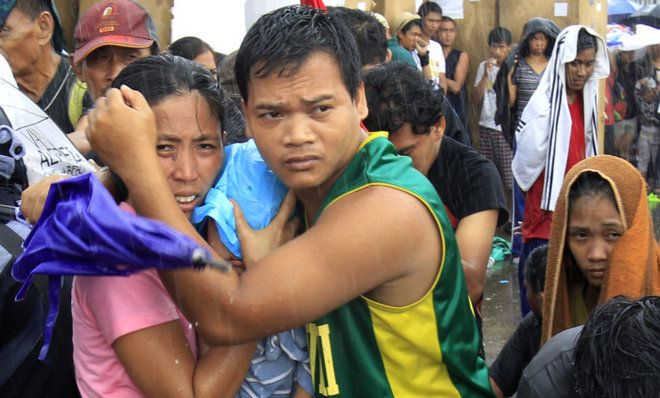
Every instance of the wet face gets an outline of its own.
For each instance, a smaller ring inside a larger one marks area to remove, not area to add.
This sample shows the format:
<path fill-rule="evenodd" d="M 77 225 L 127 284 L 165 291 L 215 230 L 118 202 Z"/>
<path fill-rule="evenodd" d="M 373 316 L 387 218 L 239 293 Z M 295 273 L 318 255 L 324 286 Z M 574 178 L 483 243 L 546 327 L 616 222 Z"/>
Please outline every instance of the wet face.
<path fill-rule="evenodd" d="M 193 59 L 194 62 L 203 66 L 207 68 L 212 74 L 215 79 L 216 77 L 217 67 L 216 67 L 214 55 L 211 51 L 206 51 L 199 55 Z"/>
<path fill-rule="evenodd" d="M 207 102 L 202 97 L 195 93 L 186 94 L 168 97 L 152 107 L 156 117 L 158 134 L 157 151 L 161 166 L 165 173 L 170 188 L 179 206 L 189 219 L 194 208 L 201 204 L 219 172 L 222 166 L 224 155 L 221 139 L 219 122 L 212 112 Z"/>
<path fill-rule="evenodd" d="M 367 109 L 364 88 L 360 87 L 354 100 L 350 95 L 344 83 L 336 60 L 326 53 L 318 52 L 310 55 L 295 73 L 280 74 L 276 71 L 262 78 L 251 77 L 248 86 L 248 100 L 244 107 L 248 131 L 253 136 L 261 154 L 272 169 L 288 187 L 296 191 L 313 190 L 322 192 L 328 189 L 352 159 L 363 137 L 359 132 L 359 122 L 367 116 Z"/>
<path fill-rule="evenodd" d="M 442 21 L 440 25 L 439 34 L 440 43 L 446 47 L 452 47 L 454 44 L 457 35 L 456 28 L 455 24 L 451 21 Z"/>
<path fill-rule="evenodd" d="M 606 270 L 609 268 L 613 248 L 625 231 L 620 216 L 613 201 L 601 194 L 578 197 L 570 205 L 570 211 L 568 227 L 568 246 L 575 263 L 590 286 L 599 288 L 602 284 Z"/>
<path fill-rule="evenodd" d="M 393 143 L 400 155 L 408 156 L 412 158 L 414 168 L 426 175 L 435 161 L 439 151 L 439 146 L 442 135 L 438 128 L 432 127 L 428 134 L 414 134 L 411 123 L 404 123 L 395 133 L 390 135 L 389 139 Z"/>
<path fill-rule="evenodd" d="M 411 26 L 405 33 L 401 32 L 398 33 L 399 42 L 400 46 L 404 48 L 409 51 L 413 51 L 415 49 L 417 41 L 421 38 L 421 30 L 418 25 L 412 24 Z"/>
<path fill-rule="evenodd" d="M 99 48 L 95 50 L 82 60 L 74 69 L 80 80 L 86 83 L 90 94 L 95 100 L 104 95 L 106 91 L 110 88 L 112 82 L 123 69 L 132 62 L 150 55 L 150 48 L 127 48 L 107 45 Z"/>
<path fill-rule="evenodd" d="M 10 13 L 4 25 L 0 31 L 0 52 L 7 60 L 15 77 L 18 78 L 29 73 L 38 61 L 40 53 L 40 31 L 38 19 L 33 20 L 15 7 Z"/>
<path fill-rule="evenodd" d="M 441 21 L 442 15 L 436 12 L 429 12 L 422 20 L 424 33 L 426 36 L 433 37 L 437 32 L 441 25 Z"/>
<path fill-rule="evenodd" d="M 497 43 L 493 43 L 489 46 L 489 50 L 491 57 L 495 59 L 498 65 L 501 65 L 508 55 L 511 49 L 511 46 L 504 42 Z"/>
<path fill-rule="evenodd" d="M 571 93 L 576 94 L 582 90 L 594 71 L 596 60 L 596 50 L 593 48 L 588 48 L 579 52 L 576 57 L 572 62 L 567 63 L 565 68 L 567 93 Z"/>
<path fill-rule="evenodd" d="M 529 46 L 531 55 L 544 55 L 548 45 L 548 38 L 544 33 L 540 32 L 535 32 L 531 37 L 529 41 Z"/>

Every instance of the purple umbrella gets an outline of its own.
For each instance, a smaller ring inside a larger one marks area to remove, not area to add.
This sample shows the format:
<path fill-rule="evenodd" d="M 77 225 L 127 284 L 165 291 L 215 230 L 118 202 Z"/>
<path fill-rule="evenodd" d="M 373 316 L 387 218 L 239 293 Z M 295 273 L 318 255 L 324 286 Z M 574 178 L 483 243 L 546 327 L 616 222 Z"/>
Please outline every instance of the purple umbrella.
<path fill-rule="evenodd" d="M 12 271 L 13 278 L 23 283 L 15 299 L 21 300 L 25 295 L 34 274 L 44 274 L 49 276 L 49 296 L 50 306 L 46 327 L 44 343 L 40 355 L 40 360 L 46 356 L 57 314 L 61 277 L 67 275 L 124 276 L 148 268 L 165 269 L 211 265 L 227 271 L 231 265 L 213 261 L 208 251 L 202 248 L 192 239 L 159 222 L 134 215 L 120 209 L 107 191 L 91 173 L 56 183 L 51 187 L 41 216 L 24 243 L 24 253 L 15 261 Z"/>

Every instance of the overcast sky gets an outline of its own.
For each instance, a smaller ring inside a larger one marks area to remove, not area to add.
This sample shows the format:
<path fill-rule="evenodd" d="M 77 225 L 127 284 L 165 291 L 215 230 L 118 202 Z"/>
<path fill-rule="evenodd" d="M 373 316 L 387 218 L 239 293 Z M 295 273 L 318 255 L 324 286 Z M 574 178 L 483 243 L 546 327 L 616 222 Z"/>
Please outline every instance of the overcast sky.
<path fill-rule="evenodd" d="M 197 36 L 211 45 L 215 50 L 226 54 L 238 49 L 246 30 L 246 11 L 249 15 L 248 21 L 254 21 L 260 15 L 270 10 L 289 4 L 299 3 L 299 0 L 227 0 L 223 1 L 213 0 L 175 0 L 172 11 L 174 17 L 172 23 L 172 41 L 185 36 Z M 344 0 L 325 0 L 325 4 L 329 6 L 344 5 Z"/>

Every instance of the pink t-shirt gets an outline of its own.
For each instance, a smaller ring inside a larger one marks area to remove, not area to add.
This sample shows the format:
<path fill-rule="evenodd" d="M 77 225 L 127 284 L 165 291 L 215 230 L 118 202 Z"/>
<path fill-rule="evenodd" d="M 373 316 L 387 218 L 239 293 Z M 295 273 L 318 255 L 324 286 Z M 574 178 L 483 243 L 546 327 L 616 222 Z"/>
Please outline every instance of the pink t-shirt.
<path fill-rule="evenodd" d="M 198 356 L 194 330 L 170 297 L 155 270 L 151 269 L 134 274 L 128 277 L 115 276 L 109 277 L 74 277 L 72 297 L 74 360 L 77 385 L 83 397 L 143 397 L 141 393 L 131 380 L 112 347 L 115 340 L 129 333 L 178 319 L 186 337 L 193 356 Z"/>

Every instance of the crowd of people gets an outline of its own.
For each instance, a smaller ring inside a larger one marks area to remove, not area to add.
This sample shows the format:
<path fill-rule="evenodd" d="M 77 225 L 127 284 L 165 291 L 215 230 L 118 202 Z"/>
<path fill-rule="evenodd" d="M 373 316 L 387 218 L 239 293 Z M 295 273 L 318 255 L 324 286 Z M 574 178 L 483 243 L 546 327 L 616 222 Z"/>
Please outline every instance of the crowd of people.
<path fill-rule="evenodd" d="M 603 38 L 589 26 L 573 25 L 561 29 L 549 19 L 533 18 L 523 26 L 521 43 L 513 43 L 511 29 L 494 26 L 488 35 L 489 58 L 480 61 L 474 82 L 468 81 L 469 54 L 455 47 L 459 25 L 433 1 L 388 20 L 378 14 L 341 7 L 287 6 L 264 15 L 250 27 L 236 53 L 221 55 L 199 37 L 184 37 L 162 49 L 150 13 L 135 0 L 101 0 L 81 14 L 74 32 L 74 49 L 67 53 L 53 0 L 0 0 L 0 263 L 2 274 L 0 314 L 0 396 L 171 397 L 507 397 L 653 397 L 660 388 L 660 256 L 646 195 L 660 182 L 656 164 L 660 135 L 660 44 L 651 46 L 640 60 L 628 52 L 609 52 Z M 48 192 L 62 181 L 91 171 L 125 212 L 155 220 L 187 237 L 233 270 L 149 269 L 124 277 L 88 273 L 95 261 L 62 270 L 58 319 L 45 316 L 53 284 L 38 278 L 24 301 L 13 300 L 21 285 L 12 279 L 12 265 L 22 252 L 21 243 L 40 218 Z M 496 358 L 485 358 L 481 305 L 494 237 L 511 234 L 518 262 L 522 322 Z M 599 101 L 606 104 L 605 152 L 598 149 Z M 468 130 L 468 102 L 480 109 L 477 132 Z M 599 98 L 598 81 L 607 79 L 606 98 Z"/>

